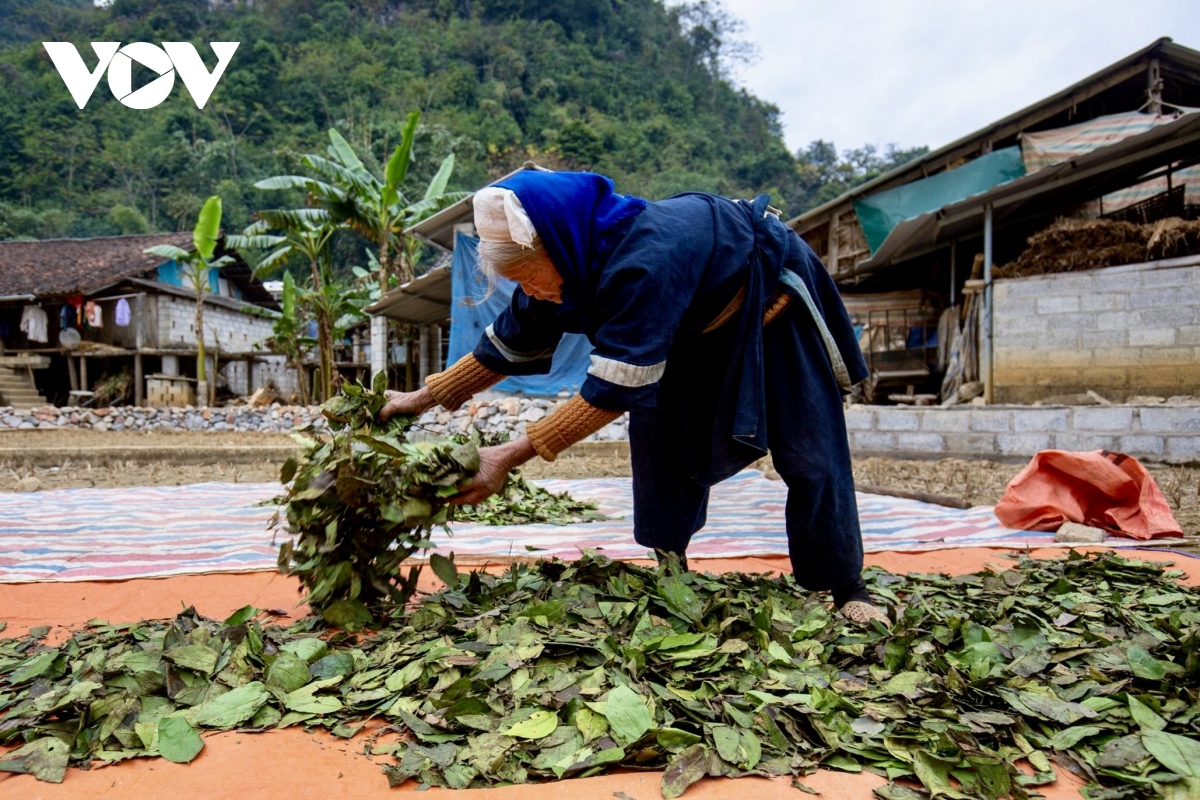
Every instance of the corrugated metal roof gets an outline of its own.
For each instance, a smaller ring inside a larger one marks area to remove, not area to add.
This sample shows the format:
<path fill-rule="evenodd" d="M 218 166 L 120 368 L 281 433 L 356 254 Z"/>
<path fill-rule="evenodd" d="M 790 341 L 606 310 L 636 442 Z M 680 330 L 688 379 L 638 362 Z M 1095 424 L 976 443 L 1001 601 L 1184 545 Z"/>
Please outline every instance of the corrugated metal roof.
<path fill-rule="evenodd" d="M 1173 122 L 995 187 L 988 191 L 899 223 L 871 258 L 859 263 L 847 274 L 837 276 L 839 280 L 870 274 L 890 264 L 923 254 L 964 235 L 979 234 L 986 205 L 993 205 L 997 226 L 1032 206 L 1051 209 L 1086 200 L 1138 181 L 1141 176 L 1169 163 L 1185 166 L 1200 162 L 1200 114 L 1188 114 Z"/>
<path fill-rule="evenodd" d="M 1112 81 L 1114 77 L 1152 56 L 1157 56 L 1200 77 L 1200 52 L 1174 43 L 1169 37 L 1163 37 L 1144 48 L 1108 66 L 1062 90 L 961 138 L 860 185 L 827 202 L 791 219 L 786 223 L 797 230 L 807 222 L 823 215 L 855 198 L 872 192 L 911 174 L 922 175 L 927 165 L 943 159 L 954 152 L 995 138 L 998 132 L 1069 100 L 1086 88 Z"/>
<path fill-rule="evenodd" d="M 449 319 L 452 296 L 450 264 L 445 264 L 434 268 L 422 275 L 390 291 L 379 300 L 365 309 L 367 313 L 375 316 L 382 315 L 397 321 L 413 324 L 427 324 Z"/>

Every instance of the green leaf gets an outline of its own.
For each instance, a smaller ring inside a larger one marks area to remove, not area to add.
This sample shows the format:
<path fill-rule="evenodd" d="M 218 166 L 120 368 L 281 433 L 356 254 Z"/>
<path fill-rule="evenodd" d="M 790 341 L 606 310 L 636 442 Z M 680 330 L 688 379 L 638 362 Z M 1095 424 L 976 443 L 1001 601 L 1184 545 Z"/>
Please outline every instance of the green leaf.
<path fill-rule="evenodd" d="M 1144 747 L 1157 761 L 1170 771 L 1179 775 L 1192 778 L 1200 778 L 1200 740 L 1164 731 L 1150 730 L 1142 730 L 1141 740 Z"/>
<path fill-rule="evenodd" d="M 238 626 L 250 621 L 262 611 L 250 605 L 246 605 L 241 608 L 228 617 L 223 623 L 226 627 Z"/>
<path fill-rule="evenodd" d="M 322 611 L 322 615 L 326 622 L 332 626 L 350 632 L 356 632 L 371 624 L 373 618 L 371 613 L 360 601 L 353 599 L 343 599 L 327 607 Z"/>
<path fill-rule="evenodd" d="M 21 684 L 43 675 L 54 663 L 59 654 L 58 649 L 50 649 L 27 659 L 22 666 L 14 671 L 8 678 L 8 682 L 13 685 Z"/>
<path fill-rule="evenodd" d="M 207 676 L 212 674 L 216 667 L 220 654 L 206 645 L 195 644 L 176 647 L 164 652 L 163 657 L 181 667 L 195 671 Z"/>
<path fill-rule="evenodd" d="M 306 685 L 312 678 L 312 674 L 306 662 L 297 655 L 291 652 L 284 651 L 279 654 L 266 673 L 266 685 L 268 689 L 276 688 L 285 693 L 292 692 Z"/>
<path fill-rule="evenodd" d="M 1019 711 L 1066 725 L 1070 725 L 1082 719 L 1092 719 L 1098 716 L 1097 712 L 1081 704 L 1064 701 L 1055 697 L 1029 691 L 1014 693 L 1008 690 L 1001 690 L 1000 694 Z"/>
<path fill-rule="evenodd" d="M 673 575 L 662 579 L 658 583 L 659 592 L 670 608 L 678 614 L 689 620 L 696 622 L 700 620 L 703 608 L 697 596 L 682 576 Z"/>
<path fill-rule="evenodd" d="M 339 676 L 323 680 L 316 681 L 286 695 L 284 702 L 285 707 L 291 711 L 322 715 L 336 712 L 342 709 L 343 705 L 338 698 L 326 695 L 317 697 L 317 691 L 336 685 L 343 679 Z"/>
<path fill-rule="evenodd" d="M 706 775 L 708 770 L 708 751 L 702 744 L 696 744 L 676 756 L 668 765 L 662 777 L 660 787 L 662 796 L 668 800 L 681 796 L 688 788 Z"/>
<path fill-rule="evenodd" d="M 414 111 L 409 114 L 401 134 L 401 140 L 386 165 L 385 172 L 383 201 L 385 205 L 391 205 L 396 199 L 398 187 L 405 182 L 411 157 L 413 141 L 420 116 L 420 112 Z"/>
<path fill-rule="evenodd" d="M 194 722 L 199 726 L 226 729 L 235 727 L 249 719 L 266 703 L 270 696 L 261 681 L 254 681 L 230 691 L 203 704 L 194 711 Z"/>
<path fill-rule="evenodd" d="M 62 783 L 69 762 L 70 748 L 61 741 L 53 737 L 42 737 L 20 747 L 0 757 L 0 772 L 20 773 L 33 775 L 37 780 L 52 783 Z"/>
<path fill-rule="evenodd" d="M 1167 670 L 1163 664 L 1144 650 L 1135 645 L 1128 648 L 1127 657 L 1130 668 L 1137 677 L 1150 680 L 1161 680 L 1165 678 Z"/>
<path fill-rule="evenodd" d="M 533 740 L 541 739 L 553 733 L 558 726 L 557 716 L 554 712 L 545 710 L 538 710 L 525 719 L 518 722 L 501 731 L 503 735 L 515 738 Z"/>
<path fill-rule="evenodd" d="M 345 138 L 335 128 L 330 128 L 328 134 L 331 141 L 330 149 L 332 153 L 344 167 L 353 172 L 363 172 L 365 167 Z"/>
<path fill-rule="evenodd" d="M 194 759 L 204 747 L 204 743 L 194 728 L 182 717 L 164 717 L 158 721 L 158 730 L 157 747 L 160 754 L 169 761 L 176 763 L 187 763 Z"/>
<path fill-rule="evenodd" d="M 924 750 L 920 750 L 915 753 L 913 767 L 917 777 L 935 800 L 940 797 L 951 798 L 955 800 L 972 800 L 971 796 L 954 788 L 950 780 L 950 774 L 956 765 L 956 761 L 946 761 Z"/>
<path fill-rule="evenodd" d="M 653 727 L 653 718 L 640 697 L 626 686 L 620 686 L 611 690 L 608 694 L 604 715 L 617 743 L 626 746 L 638 740 Z"/>
<path fill-rule="evenodd" d="M 656 740 L 659 746 L 668 750 L 675 751 L 683 749 L 702 741 L 701 737 L 693 733 L 673 728 L 660 728 L 656 734 Z"/>
<path fill-rule="evenodd" d="M 711 732 L 716 749 L 721 758 L 734 765 L 740 761 L 739 752 L 740 738 L 736 729 L 722 725 L 712 726 Z"/>
<path fill-rule="evenodd" d="M 429 560 L 431 568 L 435 574 L 448 588 L 453 589 L 458 587 L 460 576 L 455 566 L 453 552 L 447 557 L 437 553 L 432 553 Z"/>
<path fill-rule="evenodd" d="M 445 191 L 454 168 L 455 162 L 455 156 L 452 152 L 444 158 L 436 174 L 427 187 L 424 197 L 425 200 L 433 200 L 442 195 Z"/>
<path fill-rule="evenodd" d="M 1142 730 L 1163 730 L 1167 725 L 1166 720 L 1148 706 L 1135 697 L 1131 695 L 1127 698 L 1131 716 Z"/>
<path fill-rule="evenodd" d="M 280 646 L 282 651 L 293 653 L 301 658 L 307 663 L 311 663 L 325 656 L 328 652 L 328 645 L 324 640 L 314 637 L 306 637 L 289 641 Z"/>
<path fill-rule="evenodd" d="M 187 261 L 190 255 L 189 251 L 183 249 L 173 245 L 156 245 L 143 250 L 143 252 L 150 255 L 155 255 L 170 260 L 174 260 L 181 263 Z"/>
<path fill-rule="evenodd" d="M 206 261 L 211 259 L 215 250 L 220 234 L 222 211 L 222 199 L 218 196 L 211 196 L 204 203 L 197 220 L 193 233 L 193 242 L 196 252 Z"/>

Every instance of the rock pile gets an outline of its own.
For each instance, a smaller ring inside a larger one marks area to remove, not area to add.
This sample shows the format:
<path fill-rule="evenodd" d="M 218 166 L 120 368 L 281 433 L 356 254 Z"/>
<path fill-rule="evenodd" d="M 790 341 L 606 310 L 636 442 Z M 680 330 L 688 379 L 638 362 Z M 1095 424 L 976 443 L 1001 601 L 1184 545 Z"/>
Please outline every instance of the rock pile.
<path fill-rule="evenodd" d="M 505 397 L 500 399 L 471 401 L 453 413 L 440 408 L 428 411 L 420 417 L 417 424 L 423 429 L 438 435 L 469 432 L 473 428 L 488 433 L 506 432 L 513 436 L 518 436 L 524 433 L 527 424 L 541 420 L 562 401 L 516 397 Z M 585 441 L 620 441 L 628 438 L 628 416 L 624 415 L 591 436 Z"/>
<path fill-rule="evenodd" d="M 84 429 L 104 431 L 222 431 L 283 433 L 316 421 L 319 429 L 327 430 L 318 406 L 285 406 L 276 403 L 266 407 L 246 405 L 213 408 L 203 407 L 142 408 L 129 406 L 100 409 L 44 406 L 31 409 L 0 408 L 0 429 Z M 467 432 L 473 429 L 489 432 L 505 432 L 514 437 L 523 434 L 527 424 L 541 419 L 558 405 L 559 401 L 516 397 L 474 401 L 452 413 L 439 408 L 425 413 L 417 423 L 423 430 L 436 435 Z M 617 441 L 627 439 L 627 417 L 623 416 L 591 437 L 591 441 Z"/>

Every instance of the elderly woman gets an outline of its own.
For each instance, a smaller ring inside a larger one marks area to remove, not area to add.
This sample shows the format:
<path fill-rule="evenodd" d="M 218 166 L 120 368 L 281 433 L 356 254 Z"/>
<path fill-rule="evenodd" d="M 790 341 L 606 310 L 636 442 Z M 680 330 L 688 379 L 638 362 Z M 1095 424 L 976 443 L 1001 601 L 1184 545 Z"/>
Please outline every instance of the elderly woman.
<path fill-rule="evenodd" d="M 840 393 L 866 376 L 866 366 L 836 287 L 809 246 L 780 221 L 764 195 L 748 203 L 695 192 L 656 202 L 618 195 L 609 179 L 596 174 L 524 171 L 474 195 L 479 264 L 485 274 L 512 279 L 522 288 L 470 353 L 415 392 L 393 394 L 381 414 L 420 413 L 438 404 L 450 410 L 509 375 L 545 374 L 564 332 L 585 333 L 594 348 L 582 391 L 510 443 L 481 450 L 481 469 L 459 501 L 474 504 L 500 489 L 509 470 L 537 456 L 548 460 L 628 411 L 633 480 L 635 540 L 656 552 L 684 557 L 691 537 L 705 524 L 709 488 L 769 453 L 788 490 L 786 525 L 794 577 L 809 590 L 830 590 L 841 613 L 855 622 L 888 621 L 867 595 L 861 576 L 863 553 Z"/>

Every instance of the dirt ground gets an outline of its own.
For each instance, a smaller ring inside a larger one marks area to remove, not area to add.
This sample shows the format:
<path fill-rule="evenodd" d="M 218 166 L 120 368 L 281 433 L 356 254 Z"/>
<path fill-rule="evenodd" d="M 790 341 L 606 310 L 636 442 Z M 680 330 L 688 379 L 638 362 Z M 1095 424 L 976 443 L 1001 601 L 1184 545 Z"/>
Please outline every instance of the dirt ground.
<path fill-rule="evenodd" d="M 0 491 L 33 491 L 63 488 L 182 485 L 205 482 L 270 482 L 278 480 L 279 468 L 286 454 L 291 441 L 286 435 L 230 432 L 163 433 L 70 431 L 0 431 Z M 939 495 L 977 504 L 994 505 L 1023 464 L 980 460 L 920 460 L 867 458 L 854 461 L 855 483 L 890 489 Z M 1186 535 L 1200 543 L 1200 468 L 1163 465 L 1147 465 L 1174 511 Z M 521 469 L 529 479 L 630 476 L 628 457 L 566 454 L 553 463 L 535 460 Z M 165 448 L 163 459 L 115 460 L 68 456 L 48 466 L 43 456 L 36 465 L 20 454 L 32 447 L 44 453 L 48 448 L 94 448 L 113 453 L 144 447 Z M 241 451 L 236 457 L 223 457 L 223 447 Z M 757 465 L 771 474 L 768 461 Z M 196 463 L 181 463 L 174 453 Z"/>

